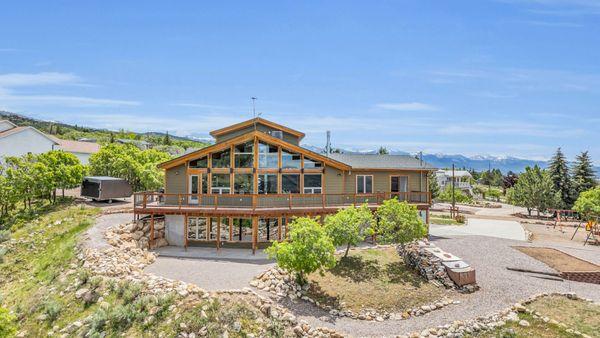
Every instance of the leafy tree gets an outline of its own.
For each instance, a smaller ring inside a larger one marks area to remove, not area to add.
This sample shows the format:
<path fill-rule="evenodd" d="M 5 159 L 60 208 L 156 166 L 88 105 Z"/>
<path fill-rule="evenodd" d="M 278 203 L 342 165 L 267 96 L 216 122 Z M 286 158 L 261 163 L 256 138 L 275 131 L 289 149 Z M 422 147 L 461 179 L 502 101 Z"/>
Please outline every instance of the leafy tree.
<path fill-rule="evenodd" d="M 530 216 L 533 209 L 536 209 L 538 214 L 550 208 L 556 207 L 561 204 L 560 194 L 553 189 L 553 183 L 549 172 L 542 170 L 537 165 L 532 168 L 527 166 L 525 172 L 521 174 L 515 186 L 509 190 L 508 196 L 509 202 L 526 208 Z"/>
<path fill-rule="evenodd" d="M 34 186 L 35 184 L 33 170 L 34 172 L 33 164 L 34 166 L 35 158 L 31 153 L 21 157 L 9 157 L 5 158 L 6 166 L 6 175 L 7 181 L 12 185 L 13 199 L 22 200 L 25 208 L 31 207 L 31 202 L 34 196 L 35 191 Z"/>
<path fill-rule="evenodd" d="M 389 152 L 386 147 L 380 146 L 380 148 L 378 150 L 378 154 L 381 155 L 385 155 L 389 154 Z"/>
<path fill-rule="evenodd" d="M 115 144 L 104 145 L 98 153 L 92 155 L 89 160 L 90 172 L 95 175 L 102 175 L 122 178 L 128 181 L 135 190 L 152 190 L 161 187 L 163 182 L 163 172 L 156 167 L 159 163 L 169 160 L 170 156 L 166 153 L 154 149 L 142 150 L 131 144 Z"/>
<path fill-rule="evenodd" d="M 578 198 L 574 205 L 574 209 L 586 218 L 596 217 L 600 217 L 600 187 L 597 187 L 581 193 Z"/>
<path fill-rule="evenodd" d="M 163 145 L 167 145 L 168 146 L 172 144 L 168 131 L 167 131 L 164 137 L 163 141 Z"/>
<path fill-rule="evenodd" d="M 62 195 L 64 198 L 64 190 L 78 187 L 81 183 L 85 172 L 85 168 L 76 156 L 70 153 L 62 151 L 52 151 L 38 155 L 38 161 L 46 165 L 49 170 L 48 175 L 50 175 L 52 180 L 51 187 L 53 190 L 53 200 L 56 196 L 55 189 L 62 189 Z"/>
<path fill-rule="evenodd" d="M 424 237 L 427 233 L 427 229 L 421 218 L 415 205 L 411 205 L 405 202 L 400 202 L 395 198 L 384 201 L 378 208 L 376 213 L 379 220 L 375 227 L 375 231 L 378 235 L 380 240 L 384 243 L 393 243 L 402 244 Z"/>
<path fill-rule="evenodd" d="M 296 278 L 299 284 L 303 285 L 307 282 L 306 275 L 316 271 L 335 266 L 335 247 L 331 238 L 328 237 L 323 227 L 314 219 L 306 217 L 301 217 L 295 219 L 290 225 L 291 229 L 289 239 L 281 242 L 275 242 L 268 248 L 265 251 L 270 257 L 275 259 L 280 267 L 296 274 Z"/>
<path fill-rule="evenodd" d="M 456 202 L 459 203 L 468 203 L 472 202 L 472 197 L 468 195 L 461 190 L 455 187 L 454 192 L 454 197 Z M 451 184 L 448 184 L 444 190 L 440 193 L 439 192 L 438 200 L 444 202 L 451 202 L 452 200 L 452 188 Z"/>
<path fill-rule="evenodd" d="M 590 157 L 587 151 L 580 153 L 576 158 L 573 168 L 573 184 L 576 195 L 589 190 L 596 186 L 595 174 Z"/>
<path fill-rule="evenodd" d="M 499 169 L 495 168 L 490 171 L 486 171 L 481 173 L 480 178 L 481 184 L 489 185 L 494 186 L 501 186 L 503 181 L 503 177 L 502 173 Z"/>
<path fill-rule="evenodd" d="M 560 206 L 562 207 L 569 208 L 573 202 L 573 195 L 572 184 L 568 166 L 566 159 L 560 147 L 559 147 L 549 163 L 548 172 L 549 170 L 550 177 L 553 183 L 554 190 L 559 193 L 561 202 Z"/>
<path fill-rule="evenodd" d="M 360 207 L 352 206 L 351 207 L 342 209 L 335 214 L 328 216 L 325 220 L 325 230 L 328 236 L 332 239 L 333 243 L 336 247 L 339 246 L 346 245 L 346 250 L 343 257 L 347 257 L 350 247 L 355 246 L 365 238 L 365 230 L 372 226 L 374 219 L 372 213 L 366 204 Z"/>
<path fill-rule="evenodd" d="M 440 187 L 439 185 L 434 171 L 430 171 L 428 174 L 429 191 L 431 194 L 431 198 L 434 199 L 438 198 L 438 197 L 440 193 Z"/>

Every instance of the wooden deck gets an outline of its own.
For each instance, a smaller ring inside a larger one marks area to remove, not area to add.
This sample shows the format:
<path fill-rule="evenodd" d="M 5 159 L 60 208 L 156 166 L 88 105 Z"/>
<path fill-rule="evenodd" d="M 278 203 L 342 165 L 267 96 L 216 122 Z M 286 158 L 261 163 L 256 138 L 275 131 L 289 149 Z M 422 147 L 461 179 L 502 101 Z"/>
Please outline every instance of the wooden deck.
<path fill-rule="evenodd" d="M 419 210 L 427 209 L 430 205 L 430 194 L 426 192 L 355 194 L 275 194 L 269 195 L 247 194 L 243 195 L 229 194 L 220 195 L 216 194 L 205 195 L 177 194 L 167 194 L 151 192 L 135 193 L 134 200 L 134 213 L 139 214 L 186 214 L 204 216 L 258 216 L 315 215 L 335 213 L 340 209 L 354 205 L 361 205 L 366 204 L 372 211 L 388 199 L 397 198 L 401 201 L 406 201 L 417 206 Z"/>

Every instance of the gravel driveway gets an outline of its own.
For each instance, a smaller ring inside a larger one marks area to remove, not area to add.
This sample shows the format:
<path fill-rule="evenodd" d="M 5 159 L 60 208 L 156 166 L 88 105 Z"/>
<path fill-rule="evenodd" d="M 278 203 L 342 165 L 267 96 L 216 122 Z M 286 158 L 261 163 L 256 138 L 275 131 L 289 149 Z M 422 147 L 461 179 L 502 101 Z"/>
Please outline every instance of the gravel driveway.
<path fill-rule="evenodd" d="M 430 233 L 435 236 L 444 236 L 473 235 L 486 236 L 509 239 L 524 241 L 527 240 L 524 229 L 519 222 L 504 220 L 496 220 L 473 218 L 469 218 L 466 224 L 461 226 L 450 225 L 448 226 L 431 225 L 430 229 Z"/>
<path fill-rule="evenodd" d="M 540 271 L 554 271 L 546 265 L 512 248 L 513 245 L 523 245 L 524 242 L 483 236 L 457 236 L 452 238 L 432 238 L 433 243 L 445 250 L 459 256 L 476 268 L 478 285 L 482 288 L 473 294 L 467 295 L 456 294 L 454 299 L 462 301 L 460 305 L 453 305 L 429 313 L 421 317 L 417 317 L 402 321 L 366 322 L 344 318 L 332 318 L 322 311 L 316 311 L 313 307 L 301 302 L 296 303 L 286 302 L 296 315 L 314 325 L 330 327 L 355 337 L 377 337 L 404 334 L 450 323 L 455 320 L 464 320 L 496 312 L 534 294 L 546 292 L 575 292 L 580 296 L 600 301 L 600 285 L 565 281 L 554 281 L 538 278 L 530 274 L 509 271 L 505 267 L 515 267 Z"/>
<path fill-rule="evenodd" d="M 104 234 L 107 229 L 112 226 L 131 222 L 134 217 L 132 213 L 116 213 L 112 214 L 103 214 L 97 217 L 95 225 L 94 225 L 87 230 L 83 237 L 84 239 L 83 243 L 84 247 L 99 249 L 110 247 L 110 246 L 106 241 Z"/>

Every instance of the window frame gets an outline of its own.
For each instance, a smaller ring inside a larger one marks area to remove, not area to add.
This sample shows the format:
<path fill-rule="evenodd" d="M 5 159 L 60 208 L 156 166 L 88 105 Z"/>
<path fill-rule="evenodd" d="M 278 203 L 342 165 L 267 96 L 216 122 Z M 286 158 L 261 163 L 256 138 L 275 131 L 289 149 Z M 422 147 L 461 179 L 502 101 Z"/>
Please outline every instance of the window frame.
<path fill-rule="evenodd" d="M 321 174 L 304 174 L 303 177 L 304 180 L 303 191 L 304 194 L 322 194 L 323 192 L 323 175 Z M 319 177 L 320 185 L 318 186 L 308 186 L 307 188 L 306 181 L 306 177 L 309 176 L 317 176 Z"/>
<path fill-rule="evenodd" d="M 297 173 L 282 173 L 281 176 L 281 192 L 284 194 L 297 194 L 301 193 L 301 174 Z M 298 178 L 298 191 L 296 192 L 285 192 L 284 189 L 284 176 L 297 176 Z"/>
<path fill-rule="evenodd" d="M 373 194 L 374 186 L 374 175 L 370 174 L 358 175 L 357 173 L 355 182 L 356 184 L 356 188 L 355 190 L 356 194 Z M 371 177 L 371 191 L 369 192 L 366 191 L 367 183 L 366 185 L 367 180 L 366 179 L 367 177 Z M 363 177 L 362 184 L 363 192 L 359 192 L 359 177 Z"/>

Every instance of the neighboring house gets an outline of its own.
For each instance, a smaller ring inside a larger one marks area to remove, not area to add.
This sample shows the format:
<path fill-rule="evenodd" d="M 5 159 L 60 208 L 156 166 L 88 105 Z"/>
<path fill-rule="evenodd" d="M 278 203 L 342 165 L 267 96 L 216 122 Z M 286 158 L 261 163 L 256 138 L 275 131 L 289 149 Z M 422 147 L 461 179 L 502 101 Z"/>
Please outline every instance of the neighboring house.
<path fill-rule="evenodd" d="M 473 178 L 469 171 L 462 170 L 454 170 L 454 182 L 455 189 L 459 189 L 463 191 L 467 192 L 472 195 L 473 193 L 471 183 L 470 183 Z M 443 191 L 447 186 L 452 184 L 452 180 L 453 174 L 452 170 L 439 170 L 435 172 L 439 187 Z"/>
<path fill-rule="evenodd" d="M 47 135 L 33 127 L 29 126 L 20 127 L 7 120 L 2 120 L 0 123 L 0 162 L 2 162 L 5 157 L 25 155 L 29 153 L 34 154 L 38 154 L 57 149 L 58 143 L 55 139 Z"/>
<path fill-rule="evenodd" d="M 3 157 L 14 156 L 21 156 L 29 153 L 34 154 L 38 154 L 54 150 L 63 150 L 71 153 L 78 157 L 82 164 L 87 164 L 90 155 L 99 151 L 100 146 L 95 143 L 67 140 L 63 140 L 46 134 L 31 126 L 20 127 L 7 120 L 2 120 L 0 123 L 0 163 Z"/>
<path fill-rule="evenodd" d="M 171 245 L 182 246 L 196 245 L 241 246 L 255 248 L 286 238 L 288 231 L 287 225 L 294 216 L 325 216 L 349 205 L 366 203 L 373 210 L 386 199 L 394 198 L 414 204 L 426 223 L 431 200 L 428 190 L 427 174 L 434 169 L 428 164 L 410 156 L 390 155 L 319 154 L 299 146 L 303 133 L 261 118 L 257 118 L 211 132 L 216 141 L 214 145 L 184 155 L 161 164 L 160 168 L 165 170 L 165 193 L 135 193 L 134 213 L 138 216 L 150 216 L 152 225 L 156 216 L 165 216 L 166 238 Z"/>
<path fill-rule="evenodd" d="M 57 148 L 73 154 L 80 160 L 81 164 L 87 165 L 89 163 L 89 159 L 92 154 L 97 153 L 100 149 L 100 145 L 96 143 L 84 141 L 64 140 L 60 139 L 56 139 L 59 144 Z"/>
<path fill-rule="evenodd" d="M 146 141 L 141 140 L 125 139 L 117 139 L 116 141 L 117 143 L 126 144 L 132 144 L 136 146 L 140 149 L 142 150 L 146 150 L 152 148 L 152 144 Z"/>

